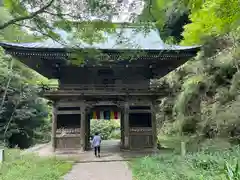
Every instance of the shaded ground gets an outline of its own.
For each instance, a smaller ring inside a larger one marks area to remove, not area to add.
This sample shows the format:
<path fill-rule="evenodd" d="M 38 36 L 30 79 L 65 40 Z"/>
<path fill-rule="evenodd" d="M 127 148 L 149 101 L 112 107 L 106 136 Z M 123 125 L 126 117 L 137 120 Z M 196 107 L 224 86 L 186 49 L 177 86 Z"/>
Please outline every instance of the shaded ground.
<path fill-rule="evenodd" d="M 62 151 L 58 151 L 54 153 L 52 151 L 51 145 L 49 144 L 45 146 L 44 146 L 36 151 L 40 156 L 56 156 L 61 158 L 65 158 L 68 160 L 72 160 L 79 163 L 88 162 L 98 162 L 119 161 L 127 161 L 133 158 L 146 156 L 147 155 L 151 155 L 156 153 L 151 150 L 147 151 L 134 151 L 136 152 L 130 151 L 120 151 L 119 141 L 117 140 L 108 140 L 102 142 L 101 151 L 101 158 L 96 158 L 93 153 L 93 151 L 89 151 L 83 152 L 70 150 Z"/>

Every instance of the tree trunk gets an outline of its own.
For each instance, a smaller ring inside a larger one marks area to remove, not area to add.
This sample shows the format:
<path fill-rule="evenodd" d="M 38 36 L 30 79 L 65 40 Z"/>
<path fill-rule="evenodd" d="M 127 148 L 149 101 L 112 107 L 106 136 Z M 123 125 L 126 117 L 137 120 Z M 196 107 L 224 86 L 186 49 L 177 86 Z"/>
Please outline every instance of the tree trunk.
<path fill-rule="evenodd" d="M 5 88 L 2 100 L 0 107 L 0 112 L 1 112 L 4 105 L 4 104 L 7 94 L 8 89 L 12 78 L 12 75 L 10 75 L 6 85 Z M 11 59 L 9 71 L 9 72 L 13 73 L 12 72 L 14 61 L 15 60 Z"/>

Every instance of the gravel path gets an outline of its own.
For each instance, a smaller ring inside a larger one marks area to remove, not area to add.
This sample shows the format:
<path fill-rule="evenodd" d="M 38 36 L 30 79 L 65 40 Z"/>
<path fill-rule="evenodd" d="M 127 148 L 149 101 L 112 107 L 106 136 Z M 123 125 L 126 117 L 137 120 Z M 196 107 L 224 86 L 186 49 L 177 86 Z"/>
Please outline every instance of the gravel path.
<path fill-rule="evenodd" d="M 64 180 L 132 180 L 132 176 L 131 172 L 128 168 L 128 166 L 126 162 L 120 161 L 116 161 L 118 162 L 98 162 L 82 163 L 76 164 L 73 168 L 68 174 L 64 176 Z"/>

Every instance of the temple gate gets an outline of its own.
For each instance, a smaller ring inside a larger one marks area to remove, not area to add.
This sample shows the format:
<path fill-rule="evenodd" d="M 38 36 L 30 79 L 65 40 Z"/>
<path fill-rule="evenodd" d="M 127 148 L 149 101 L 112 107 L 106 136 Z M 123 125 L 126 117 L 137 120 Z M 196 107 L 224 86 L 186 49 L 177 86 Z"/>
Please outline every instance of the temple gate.
<path fill-rule="evenodd" d="M 153 29 L 147 36 L 140 32 L 136 35 L 135 29 L 132 27 L 124 29 L 126 35 L 137 43 L 138 47 L 114 46 L 112 41 L 117 41 L 115 36 L 109 35 L 107 42 L 93 46 L 82 47 L 77 49 L 80 51 L 93 48 L 101 50 L 101 63 L 94 63 L 93 59 L 85 55 L 86 62 L 78 66 L 71 64 L 65 62 L 71 60 L 76 49 L 67 48 L 55 42 L 27 43 L 0 43 L 7 53 L 15 57 L 28 66 L 46 77 L 58 79 L 59 83 L 59 87 L 49 87 L 44 89 L 44 96 L 53 102 L 52 123 L 52 145 L 53 149 L 79 149 L 83 151 L 90 148 L 89 142 L 90 136 L 90 119 L 89 114 L 94 110 L 113 110 L 121 113 L 121 149 L 133 149 L 156 148 L 157 144 L 156 121 L 156 100 L 162 94 L 158 87 L 151 85 L 151 79 L 160 78 L 184 63 L 189 59 L 196 55 L 199 47 L 170 46 L 163 43 L 157 31 Z M 117 60 L 121 54 L 127 53 L 138 54 L 139 49 L 145 54 L 136 56 L 134 60 L 125 59 L 121 60 Z M 104 61 L 106 55 L 112 60 Z"/>

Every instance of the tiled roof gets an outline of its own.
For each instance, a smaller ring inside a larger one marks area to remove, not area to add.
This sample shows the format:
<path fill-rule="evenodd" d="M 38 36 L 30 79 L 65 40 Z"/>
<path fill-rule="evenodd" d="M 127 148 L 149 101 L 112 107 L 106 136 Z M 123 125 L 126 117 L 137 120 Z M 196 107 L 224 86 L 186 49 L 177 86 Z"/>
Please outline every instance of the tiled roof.
<path fill-rule="evenodd" d="M 186 50 L 198 48 L 200 46 L 186 46 L 168 45 L 163 42 L 157 30 L 153 29 L 146 33 L 141 31 L 136 31 L 136 28 L 130 27 L 132 28 L 127 28 L 120 28 L 116 29 L 116 33 L 105 33 L 105 40 L 99 43 L 89 44 L 77 41 L 79 42 L 75 43 L 71 42 L 66 43 L 66 45 L 52 40 L 47 40 L 42 42 L 24 43 L 8 43 L 4 42 L 0 43 L 0 46 L 5 47 L 25 48 L 30 49 L 55 49 L 76 48 L 83 49 L 87 48 L 91 48 L 103 50 L 103 49 L 108 50 L 165 50 Z M 66 34 L 62 33 L 61 36 L 66 36 Z"/>

